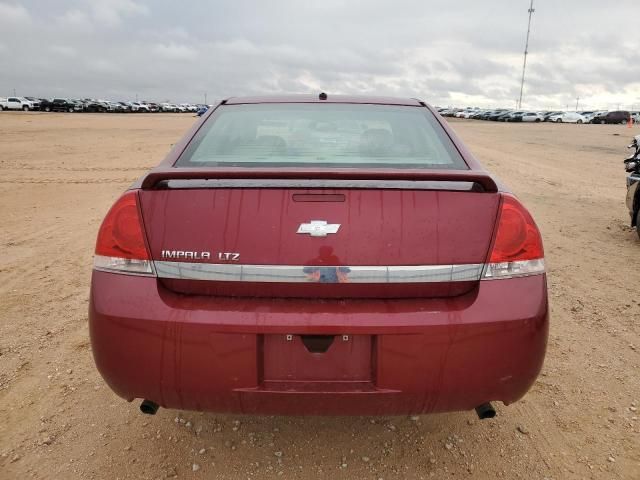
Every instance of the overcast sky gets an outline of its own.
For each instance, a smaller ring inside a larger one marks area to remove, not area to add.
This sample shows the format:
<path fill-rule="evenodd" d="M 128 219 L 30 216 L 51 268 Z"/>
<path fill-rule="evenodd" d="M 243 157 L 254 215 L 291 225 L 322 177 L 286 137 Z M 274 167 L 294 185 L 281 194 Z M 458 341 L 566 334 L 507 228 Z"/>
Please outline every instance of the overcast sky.
<path fill-rule="evenodd" d="M 207 91 L 209 102 L 231 95 L 315 92 L 417 96 L 434 105 L 514 106 L 519 93 L 529 0 L 390 0 L 271 0 L 267 1 L 221 0 L 211 1 L 141 0 L 0 0 L 0 96 L 9 95 L 59 96 L 87 98 L 169 100 L 177 102 L 202 102 Z M 579 95 L 581 108 L 597 107 L 608 108 L 640 106 L 640 0 L 535 0 L 523 105 L 530 108 L 573 108 Z"/>

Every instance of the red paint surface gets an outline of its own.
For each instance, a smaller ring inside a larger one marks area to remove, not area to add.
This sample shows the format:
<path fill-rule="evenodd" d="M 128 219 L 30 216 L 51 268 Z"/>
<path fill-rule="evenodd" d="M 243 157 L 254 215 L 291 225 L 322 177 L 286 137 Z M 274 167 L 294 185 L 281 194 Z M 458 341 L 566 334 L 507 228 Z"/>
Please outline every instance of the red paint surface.
<path fill-rule="evenodd" d="M 140 191 L 140 200 L 152 257 L 160 261 L 162 250 L 211 251 L 212 262 L 217 262 L 217 252 L 239 252 L 238 263 L 265 265 L 436 265 L 485 263 L 497 215 L 499 194 L 467 192 L 379 190 L 344 190 L 326 192 L 344 195 L 345 202 L 296 202 L 293 196 L 306 190 L 252 189 L 204 189 L 200 190 L 180 190 Z M 398 285 L 318 284 L 288 284 L 268 285 L 239 282 L 199 282 L 180 280 L 164 280 L 165 286 L 177 292 L 217 295 L 296 297 L 376 297 L 380 298 L 449 296 L 464 293 L 474 286 L 473 282 L 430 283 Z M 341 225 L 338 233 L 319 238 L 296 233 L 300 224 L 319 219 Z"/>
<path fill-rule="evenodd" d="M 467 410 L 487 401 L 500 400 L 508 404 L 522 397 L 537 377 L 544 358 L 548 328 L 545 275 L 506 280 L 483 281 L 468 294 L 446 299 L 370 300 L 240 299 L 178 295 L 166 289 L 154 278 L 93 272 L 90 306 L 90 328 L 94 357 L 101 374 L 115 392 L 126 399 L 149 398 L 168 408 L 253 413 L 314 414 L 391 414 Z M 352 355 L 347 349 L 322 357 L 297 347 L 263 348 L 271 335 L 304 334 L 362 335 L 371 339 L 371 355 Z M 301 382 L 287 382 L 285 362 L 318 362 L 317 378 Z M 346 361 L 357 362 L 343 379 L 320 374 Z M 361 372 L 370 367 L 370 381 Z"/>
<path fill-rule="evenodd" d="M 513 402 L 522 397 L 534 382 L 542 366 L 549 332 L 546 275 L 500 280 L 423 285 L 381 285 L 329 284 L 269 285 L 171 281 L 93 271 L 89 316 L 92 347 L 97 367 L 110 387 L 124 399 L 147 398 L 169 408 L 268 414 L 398 414 L 467 410 L 489 401 Z M 484 263 L 494 231 L 498 194 L 508 190 L 487 173 L 450 128 L 431 107 L 427 105 L 468 166 L 469 170 L 257 169 L 237 168 L 215 169 L 172 168 L 196 132 L 216 110 L 212 107 L 173 148 L 162 163 L 131 186 L 140 189 L 144 222 L 153 258 L 159 259 L 159 249 L 207 251 L 241 252 L 241 263 L 307 265 L 400 265 Z M 291 195 L 319 193 L 315 190 L 152 190 L 159 181 L 172 178 L 299 178 L 462 181 L 478 182 L 486 192 L 325 190 L 321 193 L 344 195 L 344 202 L 294 202 Z M 349 335 L 352 343 L 341 344 L 338 336 L 326 354 L 313 353 L 302 347 L 298 334 Z M 342 224 L 340 235 L 317 238 L 295 234 L 300 222 L 322 220 Z M 329 102 L 394 104 L 425 108 L 415 100 L 338 97 L 329 95 Z M 234 103 L 319 101 L 311 97 L 253 98 L 230 100 Z M 288 334 L 295 335 L 291 342 L 282 339 Z"/>

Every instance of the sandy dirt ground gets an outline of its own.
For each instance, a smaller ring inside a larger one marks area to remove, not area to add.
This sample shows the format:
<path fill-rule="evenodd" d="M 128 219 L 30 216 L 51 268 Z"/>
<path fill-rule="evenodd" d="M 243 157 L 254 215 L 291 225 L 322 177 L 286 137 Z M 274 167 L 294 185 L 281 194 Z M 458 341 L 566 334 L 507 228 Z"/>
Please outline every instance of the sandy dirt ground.
<path fill-rule="evenodd" d="M 194 120 L 191 115 L 133 115 L 0 113 L 0 445 L 0 479 L 318 478 L 381 479 L 409 478 L 640 479 L 640 297 L 637 292 L 640 242 L 628 225 L 622 160 L 632 133 L 640 133 L 639 127 L 587 125 L 505 124 L 458 120 L 452 124 L 474 153 L 521 197 L 536 217 L 544 236 L 549 273 L 552 320 L 547 357 L 543 372 L 525 399 L 507 408 L 499 404 L 497 418 L 480 422 L 472 411 L 416 417 L 355 418 L 255 417 L 160 410 L 155 417 L 141 415 L 137 403 L 123 402 L 107 388 L 94 367 L 88 338 L 87 317 L 88 292 L 94 242 L 99 223 L 116 197 L 136 178 L 158 162 Z"/>

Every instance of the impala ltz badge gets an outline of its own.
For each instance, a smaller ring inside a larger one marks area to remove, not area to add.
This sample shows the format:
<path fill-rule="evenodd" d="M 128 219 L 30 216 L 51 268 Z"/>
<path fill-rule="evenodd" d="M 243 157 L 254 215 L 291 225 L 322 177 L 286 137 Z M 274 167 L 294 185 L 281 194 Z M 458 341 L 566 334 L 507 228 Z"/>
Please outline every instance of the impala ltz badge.
<path fill-rule="evenodd" d="M 209 260 L 211 257 L 211 253 L 206 251 L 193 251 L 171 250 L 161 250 L 161 257 L 164 259 L 174 259 L 179 260 L 179 259 L 202 260 Z"/>
<path fill-rule="evenodd" d="M 187 259 L 192 260 L 200 260 L 207 261 L 212 258 L 211 252 L 205 251 L 193 251 L 171 250 L 162 250 L 161 255 L 162 259 L 177 260 Z M 240 254 L 236 252 L 217 252 L 217 260 L 222 261 L 239 261 Z"/>
<path fill-rule="evenodd" d="M 308 234 L 315 237 L 325 237 L 329 234 L 333 234 L 337 233 L 339 228 L 340 228 L 340 224 L 329 224 L 325 221 L 313 220 L 308 223 L 302 223 L 299 227 L 297 231 L 298 234 Z"/>

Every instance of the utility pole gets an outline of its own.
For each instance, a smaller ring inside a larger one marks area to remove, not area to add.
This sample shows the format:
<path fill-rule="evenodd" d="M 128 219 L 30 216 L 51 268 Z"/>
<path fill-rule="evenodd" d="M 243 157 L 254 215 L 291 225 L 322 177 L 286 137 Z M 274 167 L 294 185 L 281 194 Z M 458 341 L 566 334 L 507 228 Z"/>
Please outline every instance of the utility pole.
<path fill-rule="evenodd" d="M 533 7 L 533 0 L 531 0 L 530 4 L 530 8 L 528 10 L 529 15 L 528 22 L 524 55 L 522 75 L 520 93 L 518 105 L 518 109 L 522 107 L 522 102 L 523 92 L 525 77 L 526 66 L 528 51 L 528 47 L 530 31 L 532 15 L 535 11 Z"/>
<path fill-rule="evenodd" d="M 576 99 L 576 105 L 575 109 L 576 111 L 578 110 L 579 98 L 580 98 L 579 95 Z"/>
<path fill-rule="evenodd" d="M 205 92 L 204 95 L 204 104 L 207 105 L 207 92 Z"/>

